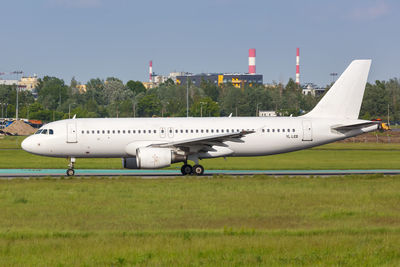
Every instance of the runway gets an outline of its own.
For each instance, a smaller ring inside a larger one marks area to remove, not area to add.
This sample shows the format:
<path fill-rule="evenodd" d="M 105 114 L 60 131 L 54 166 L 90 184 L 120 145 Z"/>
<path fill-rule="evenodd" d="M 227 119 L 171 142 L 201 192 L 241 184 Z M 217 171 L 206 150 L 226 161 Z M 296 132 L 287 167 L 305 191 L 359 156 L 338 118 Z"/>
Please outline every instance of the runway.
<path fill-rule="evenodd" d="M 373 170 L 206 170 L 204 176 L 224 175 L 237 176 L 265 175 L 276 176 L 327 176 L 340 175 L 363 174 L 375 174 L 396 175 L 400 175 L 400 169 L 377 169 Z M 133 170 L 111 169 L 75 169 L 75 176 L 81 177 L 88 176 L 94 177 L 97 176 L 126 176 L 139 177 L 156 178 L 182 176 L 179 170 Z M 17 177 L 59 177 L 66 176 L 66 169 L 0 169 L 0 178 Z"/>

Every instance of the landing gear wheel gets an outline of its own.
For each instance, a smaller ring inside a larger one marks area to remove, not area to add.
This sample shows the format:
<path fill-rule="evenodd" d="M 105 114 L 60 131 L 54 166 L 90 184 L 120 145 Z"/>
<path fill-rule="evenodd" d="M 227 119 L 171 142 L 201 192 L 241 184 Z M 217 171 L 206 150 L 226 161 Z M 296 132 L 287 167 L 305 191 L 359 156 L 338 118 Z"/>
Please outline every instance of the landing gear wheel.
<path fill-rule="evenodd" d="M 192 174 L 192 166 L 188 164 L 184 164 L 181 168 L 181 171 L 182 175 L 188 175 Z"/>
<path fill-rule="evenodd" d="M 67 176 L 74 176 L 75 172 L 74 169 L 68 169 L 66 172 Z"/>
<path fill-rule="evenodd" d="M 204 167 L 201 165 L 194 165 L 192 169 L 192 172 L 196 175 L 198 176 L 203 175 L 204 171 Z"/>

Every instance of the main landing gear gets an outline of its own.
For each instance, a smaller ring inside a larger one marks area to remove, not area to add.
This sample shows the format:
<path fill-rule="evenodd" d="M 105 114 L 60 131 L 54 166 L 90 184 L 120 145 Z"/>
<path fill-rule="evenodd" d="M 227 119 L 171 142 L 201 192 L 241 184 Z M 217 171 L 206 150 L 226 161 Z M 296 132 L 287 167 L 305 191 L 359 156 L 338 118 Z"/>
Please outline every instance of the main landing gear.
<path fill-rule="evenodd" d="M 67 176 L 74 176 L 75 173 L 74 168 L 75 159 L 76 158 L 73 157 L 69 158 L 70 163 L 69 163 L 68 167 L 69 166 L 68 170 L 66 172 Z"/>
<path fill-rule="evenodd" d="M 182 166 L 181 171 L 182 175 L 189 175 L 193 174 L 198 176 L 203 175 L 204 171 L 204 167 L 201 165 L 197 164 L 192 167 L 192 166 L 186 163 Z"/>

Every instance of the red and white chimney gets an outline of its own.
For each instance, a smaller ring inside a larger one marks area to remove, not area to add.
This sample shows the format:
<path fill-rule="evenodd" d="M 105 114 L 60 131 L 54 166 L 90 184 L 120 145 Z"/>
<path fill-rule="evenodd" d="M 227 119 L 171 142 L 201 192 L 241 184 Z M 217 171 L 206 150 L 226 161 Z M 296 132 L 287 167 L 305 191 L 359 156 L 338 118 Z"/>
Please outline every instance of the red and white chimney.
<path fill-rule="evenodd" d="M 149 82 L 152 82 L 152 72 L 153 74 L 152 65 L 152 60 L 150 60 L 149 65 Z"/>
<path fill-rule="evenodd" d="M 251 74 L 256 74 L 256 49 L 252 48 L 253 49 L 249 49 L 249 59 L 248 57 L 249 62 L 248 73 Z"/>
<path fill-rule="evenodd" d="M 300 73 L 299 60 L 300 62 L 299 53 L 299 48 L 297 48 L 296 55 L 296 84 L 298 84 L 299 86 L 300 82 Z"/>

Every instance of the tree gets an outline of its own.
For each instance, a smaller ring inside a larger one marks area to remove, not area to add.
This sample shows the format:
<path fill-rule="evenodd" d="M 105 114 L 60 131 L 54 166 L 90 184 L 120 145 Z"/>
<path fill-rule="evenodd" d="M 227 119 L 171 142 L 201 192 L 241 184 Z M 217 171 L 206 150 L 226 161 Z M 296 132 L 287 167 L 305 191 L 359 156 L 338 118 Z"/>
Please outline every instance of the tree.
<path fill-rule="evenodd" d="M 138 112 L 139 116 L 146 117 L 158 116 L 160 115 L 161 107 L 161 102 L 159 98 L 155 95 L 153 94 L 148 94 L 150 95 L 143 96 L 138 102 Z"/>
<path fill-rule="evenodd" d="M 66 100 L 68 95 L 67 94 L 68 87 L 65 85 L 64 81 L 55 77 L 50 77 L 46 76 L 39 82 L 38 99 L 39 103 L 41 103 L 45 108 L 49 109 L 54 110 L 61 107 L 62 102 Z"/>
<path fill-rule="evenodd" d="M 109 103 L 110 103 L 109 107 L 113 110 L 115 109 L 115 114 L 118 118 L 119 114 L 119 104 L 124 100 L 126 95 L 125 88 L 125 87 L 121 81 L 117 79 L 112 79 L 114 80 L 107 81 L 107 83 L 105 83 L 104 93 L 105 97 L 109 99 Z M 113 113 L 112 111 L 111 114 Z"/>
<path fill-rule="evenodd" d="M 131 90 L 134 94 L 135 95 L 139 94 L 140 93 L 144 93 L 146 92 L 146 88 L 144 86 L 142 82 L 138 81 L 135 81 L 131 80 L 127 82 L 126 87 Z"/>
<path fill-rule="evenodd" d="M 190 109 L 190 115 L 196 117 L 201 117 L 199 116 L 206 117 L 215 117 L 220 116 L 220 109 L 217 102 L 213 101 L 210 97 L 206 97 L 201 99 L 200 99 L 193 104 Z"/>

